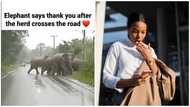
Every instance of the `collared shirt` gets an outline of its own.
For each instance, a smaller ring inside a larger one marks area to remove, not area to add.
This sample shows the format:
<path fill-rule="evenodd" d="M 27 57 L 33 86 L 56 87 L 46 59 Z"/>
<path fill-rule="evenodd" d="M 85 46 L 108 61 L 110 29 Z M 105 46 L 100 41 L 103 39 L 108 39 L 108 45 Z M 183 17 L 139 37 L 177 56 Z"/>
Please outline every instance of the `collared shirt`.
<path fill-rule="evenodd" d="M 109 88 L 116 89 L 116 85 L 119 80 L 122 79 L 128 79 L 132 78 L 132 77 L 137 70 L 140 65 L 144 60 L 144 59 L 140 52 L 136 49 L 136 47 L 131 40 L 127 39 L 129 40 L 115 42 L 110 48 L 107 55 L 103 71 L 103 82 L 105 86 Z M 151 47 L 151 53 L 153 58 L 157 58 L 157 57 L 153 49 Z"/>

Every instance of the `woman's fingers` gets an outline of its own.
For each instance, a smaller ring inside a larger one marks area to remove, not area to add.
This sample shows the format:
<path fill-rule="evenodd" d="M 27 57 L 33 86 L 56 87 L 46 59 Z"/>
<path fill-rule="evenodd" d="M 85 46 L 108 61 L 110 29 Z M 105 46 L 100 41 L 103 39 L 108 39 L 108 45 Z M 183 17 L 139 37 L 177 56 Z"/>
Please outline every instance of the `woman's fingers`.
<path fill-rule="evenodd" d="M 132 84 L 131 82 L 132 86 L 137 86 L 142 84 L 146 81 L 139 76 L 135 76 L 137 77 L 133 77 L 132 82 L 131 80 Z"/>
<path fill-rule="evenodd" d="M 152 57 L 151 54 L 150 47 L 145 44 L 141 42 L 137 42 L 139 43 L 136 43 L 136 49 L 141 53 L 145 60 L 148 59 L 150 59 Z"/>
<path fill-rule="evenodd" d="M 137 43 L 136 47 L 138 51 L 141 51 L 139 52 L 144 53 L 145 49 L 145 48 L 142 44 L 138 43 Z"/>
<path fill-rule="evenodd" d="M 141 75 L 137 73 L 138 74 L 134 74 L 133 77 L 134 78 L 136 79 L 141 78 Z"/>
<path fill-rule="evenodd" d="M 141 77 L 145 80 L 146 80 L 151 76 L 151 72 L 144 72 L 146 73 L 143 72 Z"/>
<path fill-rule="evenodd" d="M 142 47 L 138 46 L 135 48 L 144 56 L 145 53 Z"/>
<path fill-rule="evenodd" d="M 146 57 L 146 55 L 144 54 L 146 54 L 144 49 L 141 47 L 137 46 L 136 49 L 144 56 L 142 57 Z"/>
<path fill-rule="evenodd" d="M 142 42 L 137 42 L 136 44 L 137 46 L 142 48 L 143 49 L 149 48 L 148 47 L 148 46 Z"/>
<path fill-rule="evenodd" d="M 137 85 L 141 85 L 144 84 L 145 80 L 141 78 L 140 77 L 137 81 Z"/>
<path fill-rule="evenodd" d="M 133 76 L 132 81 L 133 86 L 136 86 L 144 84 L 146 80 L 150 77 L 151 73 L 150 69 L 148 72 L 147 70 L 141 74 L 136 74 Z"/>

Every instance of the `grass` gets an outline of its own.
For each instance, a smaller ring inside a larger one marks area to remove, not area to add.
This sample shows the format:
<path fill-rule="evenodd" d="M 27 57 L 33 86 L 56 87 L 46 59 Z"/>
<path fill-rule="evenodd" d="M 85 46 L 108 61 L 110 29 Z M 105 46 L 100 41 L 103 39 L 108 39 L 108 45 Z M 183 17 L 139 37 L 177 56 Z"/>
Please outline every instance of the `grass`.
<path fill-rule="evenodd" d="M 74 79 L 79 80 L 79 81 L 89 85 L 92 86 L 94 86 L 94 72 L 83 70 L 79 71 L 77 71 L 73 72 L 73 73 L 70 77 Z"/>
<path fill-rule="evenodd" d="M 12 72 L 16 67 L 16 65 L 10 65 L 12 64 L 6 65 L 7 64 L 2 64 L 1 67 L 1 73 L 4 75 L 8 74 L 11 70 Z"/>

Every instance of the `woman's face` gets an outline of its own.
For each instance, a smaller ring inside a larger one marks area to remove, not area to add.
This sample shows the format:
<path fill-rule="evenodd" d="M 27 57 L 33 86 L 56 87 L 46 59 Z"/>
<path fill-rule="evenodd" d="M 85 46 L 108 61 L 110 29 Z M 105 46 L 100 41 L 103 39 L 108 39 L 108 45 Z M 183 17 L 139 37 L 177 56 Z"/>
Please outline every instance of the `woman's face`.
<path fill-rule="evenodd" d="M 134 43 L 138 42 L 142 42 L 144 39 L 146 35 L 147 30 L 147 26 L 146 23 L 145 23 L 141 21 L 138 21 L 134 23 L 128 28 L 128 31 L 129 39 Z"/>

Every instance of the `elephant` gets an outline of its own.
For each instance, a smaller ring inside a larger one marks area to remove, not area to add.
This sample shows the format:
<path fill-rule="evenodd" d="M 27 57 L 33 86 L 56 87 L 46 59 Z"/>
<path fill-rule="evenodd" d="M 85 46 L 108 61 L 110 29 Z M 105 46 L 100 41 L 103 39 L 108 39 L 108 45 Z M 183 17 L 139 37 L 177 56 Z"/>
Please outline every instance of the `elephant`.
<path fill-rule="evenodd" d="M 72 60 L 72 67 L 74 71 L 77 71 L 79 69 L 83 62 L 82 60 L 76 57 L 75 56 Z"/>
<path fill-rule="evenodd" d="M 50 73 L 51 73 L 53 68 L 52 65 L 53 64 L 52 57 L 49 57 L 45 59 L 44 62 L 43 66 L 42 67 L 41 75 L 43 75 L 44 72 L 47 71 L 47 74 L 50 75 Z"/>
<path fill-rule="evenodd" d="M 50 57 L 46 58 L 46 59 L 44 63 L 45 64 L 42 70 L 42 73 L 46 71 L 47 71 L 47 74 L 50 75 L 71 75 L 73 71 L 72 64 L 73 54 L 71 53 L 58 53 Z"/>
<path fill-rule="evenodd" d="M 39 73 L 38 68 L 40 68 L 38 67 L 43 68 L 44 64 L 44 62 L 48 56 L 44 56 L 46 57 L 39 57 L 35 58 L 30 61 L 30 69 L 28 70 L 28 74 L 30 74 L 30 73 L 34 68 L 36 71 L 37 76 Z"/>

